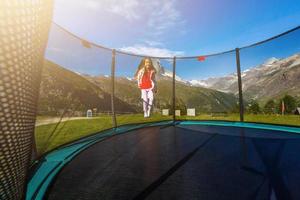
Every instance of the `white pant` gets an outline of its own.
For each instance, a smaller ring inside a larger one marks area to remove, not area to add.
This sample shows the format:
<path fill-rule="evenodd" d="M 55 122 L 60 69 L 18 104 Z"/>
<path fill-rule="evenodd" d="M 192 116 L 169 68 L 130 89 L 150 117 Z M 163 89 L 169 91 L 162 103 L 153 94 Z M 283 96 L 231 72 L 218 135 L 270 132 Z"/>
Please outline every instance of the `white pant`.
<path fill-rule="evenodd" d="M 143 101 L 143 109 L 145 113 L 146 111 L 151 110 L 151 108 L 153 101 L 153 93 L 152 89 L 141 89 L 141 97 Z"/>

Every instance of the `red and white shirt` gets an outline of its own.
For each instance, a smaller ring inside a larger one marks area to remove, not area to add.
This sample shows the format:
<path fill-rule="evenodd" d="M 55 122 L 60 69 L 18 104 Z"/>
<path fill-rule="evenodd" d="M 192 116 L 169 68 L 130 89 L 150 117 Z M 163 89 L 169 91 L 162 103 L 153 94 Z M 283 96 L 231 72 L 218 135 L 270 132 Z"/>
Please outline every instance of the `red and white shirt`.
<path fill-rule="evenodd" d="M 147 71 L 146 72 L 144 68 L 142 69 L 138 72 L 137 81 L 138 79 L 138 85 L 140 89 L 152 89 L 154 88 L 154 84 L 153 80 L 155 72 L 154 70 Z"/>

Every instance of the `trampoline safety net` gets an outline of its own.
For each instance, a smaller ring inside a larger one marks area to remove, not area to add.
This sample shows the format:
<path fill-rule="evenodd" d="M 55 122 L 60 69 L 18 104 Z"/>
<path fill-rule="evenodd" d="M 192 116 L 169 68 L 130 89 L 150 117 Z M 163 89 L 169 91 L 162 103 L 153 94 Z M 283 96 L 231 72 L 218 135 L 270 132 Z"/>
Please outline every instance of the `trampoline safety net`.
<path fill-rule="evenodd" d="M 103 47 L 92 42 L 77 36 L 56 23 L 52 23 L 45 59 L 40 90 L 35 134 L 38 156 L 63 145 L 113 127 L 116 131 L 121 125 L 173 120 L 205 120 L 242 121 L 292 125 L 299 125 L 299 113 L 300 102 L 297 83 L 300 59 L 299 54 L 299 42 L 291 42 L 299 40 L 299 27 L 275 37 L 252 45 L 215 54 L 186 57 L 154 57 L 129 53 Z M 150 83 L 151 92 L 142 86 L 145 66 L 146 61 L 150 63 L 149 74 L 146 70 Z"/>
<path fill-rule="evenodd" d="M 176 60 L 176 82 L 175 86 L 177 118 L 182 119 L 220 120 L 224 119 L 226 120 L 239 121 L 238 90 L 238 80 L 236 64 L 235 51 L 227 53 L 221 54 L 214 56 L 209 56 L 196 58 L 180 59 L 180 58 Z"/>
<path fill-rule="evenodd" d="M 35 134 L 38 155 L 67 143 L 102 130 L 112 128 L 111 103 L 111 82 L 110 71 L 112 58 L 112 52 L 108 50 L 95 47 L 87 42 L 71 36 L 57 25 L 52 24 L 46 53 L 45 57 L 40 89 Z"/>
<path fill-rule="evenodd" d="M 52 0 L 38 0 L 34 1 L 26 0 L 13 1 L 9 0 L 1 0 L 0 3 L 0 199 L 4 200 L 21 199 L 24 193 L 24 185 L 32 153 L 33 139 L 33 134 L 36 112 L 37 99 L 40 82 L 40 77 L 42 66 L 43 56 L 46 45 L 52 13 Z"/>
<path fill-rule="evenodd" d="M 299 113 L 300 101 L 300 95 L 299 91 L 300 77 L 300 28 L 269 41 L 260 44 L 247 47 L 240 50 L 242 77 L 245 111 L 245 121 L 260 122 L 290 125 L 300 125 Z"/>

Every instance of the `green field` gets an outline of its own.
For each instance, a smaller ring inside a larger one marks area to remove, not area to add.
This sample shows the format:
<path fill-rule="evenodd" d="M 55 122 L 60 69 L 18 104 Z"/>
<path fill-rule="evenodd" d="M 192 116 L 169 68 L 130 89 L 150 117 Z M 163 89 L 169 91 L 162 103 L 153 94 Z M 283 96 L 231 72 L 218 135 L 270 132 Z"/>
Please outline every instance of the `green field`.
<path fill-rule="evenodd" d="M 269 123 L 274 124 L 289 125 L 293 125 L 300 126 L 300 116 L 298 115 L 272 115 L 256 114 L 258 115 L 252 114 L 247 114 L 245 115 L 244 116 L 244 121 L 249 122 Z M 239 114 L 229 114 L 231 115 L 223 116 L 216 116 L 214 117 L 210 115 L 201 115 L 194 117 L 189 117 L 185 116 L 177 117 L 177 119 L 186 120 L 224 120 L 233 121 L 237 121 L 241 120 Z"/>
<path fill-rule="evenodd" d="M 105 116 L 83 119 L 79 119 L 61 122 L 62 123 L 53 123 L 44 125 L 36 126 L 35 131 L 36 144 L 38 153 L 39 154 L 46 152 L 54 148 L 63 144 L 100 131 L 107 129 L 112 128 L 112 116 Z M 160 115 L 154 115 L 149 118 L 144 118 L 142 114 L 137 114 L 133 115 L 123 115 L 117 116 L 117 121 L 118 125 L 122 125 L 126 124 L 137 123 L 152 122 L 166 120 L 170 120 L 172 117 L 164 117 Z M 38 117 L 37 122 L 38 123 L 43 120 L 48 120 L 50 117 Z"/>
<path fill-rule="evenodd" d="M 86 119 L 78 119 L 67 121 L 62 122 L 58 124 L 54 123 L 44 125 L 36 126 L 35 132 L 37 148 L 38 154 L 41 154 L 63 144 L 80 138 L 112 127 L 112 120 L 111 116 L 106 115 L 108 116 L 104 116 Z M 287 115 L 283 116 L 279 115 L 245 115 L 245 121 L 254 122 L 258 122 L 278 124 L 291 125 L 295 125 L 300 126 L 300 116 L 294 115 Z M 169 120 L 173 118 L 171 116 L 167 117 L 156 114 L 149 118 L 145 118 L 140 114 L 134 114 L 130 115 L 121 115 L 117 116 L 117 121 L 118 125 L 122 125 L 126 124 L 135 123 L 151 122 L 165 120 Z M 177 119 L 186 120 L 220 120 L 239 121 L 239 114 L 232 114 L 225 116 L 220 116 L 202 115 L 194 117 L 187 117 L 185 116 L 177 117 Z M 47 120 L 50 118 L 44 117 L 38 117 L 37 121 Z"/>

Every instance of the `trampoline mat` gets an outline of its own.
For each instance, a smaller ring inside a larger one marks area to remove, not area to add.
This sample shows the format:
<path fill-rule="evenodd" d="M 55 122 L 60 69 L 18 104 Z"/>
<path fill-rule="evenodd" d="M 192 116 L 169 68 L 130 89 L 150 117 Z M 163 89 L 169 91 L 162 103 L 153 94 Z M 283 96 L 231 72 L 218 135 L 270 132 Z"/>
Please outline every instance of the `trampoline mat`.
<path fill-rule="evenodd" d="M 300 160 L 298 154 L 300 147 L 300 140 L 287 138 L 238 137 L 234 134 L 223 134 L 224 127 L 218 127 L 195 130 L 170 126 L 163 128 L 159 127 L 143 128 L 109 138 L 92 146 L 81 153 L 62 169 L 47 192 L 46 199 L 53 200 L 60 200 L 77 199 L 84 200 L 107 199 L 190 199 L 213 200 L 252 199 L 260 200 L 271 199 L 300 199 L 300 193 L 298 188 L 300 184 Z M 254 129 L 247 129 L 247 135 L 251 132 L 255 135 L 258 130 Z M 274 130 L 272 134 L 283 134 Z M 238 131 L 232 127 L 232 131 Z"/>

